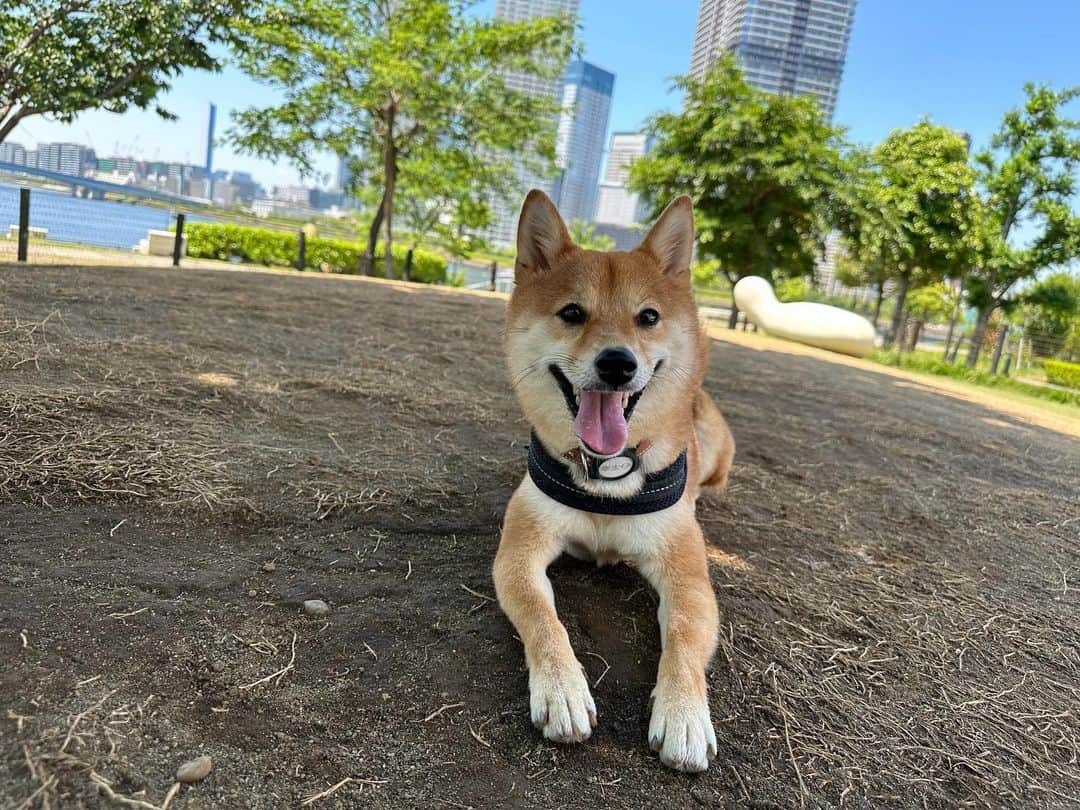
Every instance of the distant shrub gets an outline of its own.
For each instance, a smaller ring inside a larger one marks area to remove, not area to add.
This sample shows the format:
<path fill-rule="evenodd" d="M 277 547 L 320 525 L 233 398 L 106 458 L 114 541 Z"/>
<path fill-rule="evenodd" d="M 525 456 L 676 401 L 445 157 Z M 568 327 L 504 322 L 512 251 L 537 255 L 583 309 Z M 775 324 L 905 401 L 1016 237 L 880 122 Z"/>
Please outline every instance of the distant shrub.
<path fill-rule="evenodd" d="M 295 267 L 298 248 L 298 237 L 296 231 L 283 231 L 221 223 L 188 223 L 185 231 L 188 238 L 188 255 L 192 257 L 239 261 L 275 267 Z M 305 266 L 309 269 L 335 273 L 354 273 L 358 270 L 363 249 L 360 243 L 345 240 L 311 237 L 306 239 Z M 422 249 L 415 249 L 413 259 L 411 277 L 413 281 L 425 283 L 442 283 L 446 282 L 447 262 L 441 256 Z M 392 252 L 396 277 L 401 278 L 408 249 L 402 245 L 395 245 Z M 384 276 L 384 266 L 381 255 L 383 248 L 381 243 L 377 246 L 373 274 L 378 277 Z"/>
<path fill-rule="evenodd" d="M 1080 389 L 1080 364 L 1057 360 L 1047 359 L 1044 366 L 1048 381 L 1060 385 L 1071 388 Z"/>

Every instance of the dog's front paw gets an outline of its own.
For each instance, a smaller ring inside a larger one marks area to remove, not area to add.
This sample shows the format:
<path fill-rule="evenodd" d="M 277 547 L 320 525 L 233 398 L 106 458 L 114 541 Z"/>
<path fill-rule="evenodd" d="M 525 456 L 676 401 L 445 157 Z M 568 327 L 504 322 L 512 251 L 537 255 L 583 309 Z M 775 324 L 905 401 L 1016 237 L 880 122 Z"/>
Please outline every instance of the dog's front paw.
<path fill-rule="evenodd" d="M 703 698 L 678 693 L 674 690 L 663 690 L 658 686 L 654 693 L 654 702 L 649 727 L 649 739 L 651 750 L 658 751 L 662 762 L 667 766 L 683 772 L 701 772 L 707 769 L 709 761 L 716 756 L 717 744 L 707 701 Z"/>
<path fill-rule="evenodd" d="M 571 665 L 558 667 L 546 666 L 530 673 L 530 701 L 532 722 L 550 740 L 561 743 L 581 742 L 589 738 L 597 720 L 597 711 L 582 669 L 576 659 Z"/>

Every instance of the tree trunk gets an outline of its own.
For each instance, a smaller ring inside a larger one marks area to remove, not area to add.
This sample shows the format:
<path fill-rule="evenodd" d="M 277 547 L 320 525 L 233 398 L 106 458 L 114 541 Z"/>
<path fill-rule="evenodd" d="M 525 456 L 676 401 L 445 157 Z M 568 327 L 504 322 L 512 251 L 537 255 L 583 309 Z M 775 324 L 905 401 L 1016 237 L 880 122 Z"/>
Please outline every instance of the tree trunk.
<path fill-rule="evenodd" d="M 361 258 L 360 263 L 359 271 L 361 275 L 369 276 L 373 274 L 374 268 L 375 251 L 377 243 L 378 235 L 382 225 L 383 213 L 386 202 L 385 193 L 375 214 L 374 218 L 369 229 L 366 252 Z"/>
<path fill-rule="evenodd" d="M 386 139 L 384 146 L 384 196 L 385 200 L 384 211 L 385 231 L 384 254 L 385 277 L 389 279 L 394 278 L 392 220 L 394 195 L 396 178 L 396 149 L 394 141 L 395 108 L 392 104 L 389 108 Z"/>
<path fill-rule="evenodd" d="M 920 320 L 916 320 L 913 324 L 911 338 L 908 348 L 909 351 L 914 352 L 917 347 L 918 341 L 921 335 L 921 332 L 924 326 L 924 321 Z"/>
<path fill-rule="evenodd" d="M 971 342 L 966 361 L 967 368 L 975 368 L 980 354 L 989 322 L 990 317 L 993 311 L 993 306 L 989 305 L 979 309 L 973 333 L 971 337 Z"/>
<path fill-rule="evenodd" d="M 1009 326 L 1006 322 L 1002 326 L 999 332 L 992 357 L 990 373 L 995 376 L 998 372 L 998 369 L 1006 339 L 1009 331 Z"/>
<path fill-rule="evenodd" d="M 896 308 L 893 315 L 890 334 L 885 345 L 890 346 L 901 340 L 902 336 L 901 331 L 905 322 L 905 308 L 906 298 L 910 283 L 910 276 L 909 272 L 903 272 L 900 276 L 900 282 L 897 294 Z"/>
<path fill-rule="evenodd" d="M 402 279 L 405 281 L 411 281 L 411 271 L 414 254 L 414 248 L 410 247 L 407 252 L 403 266 Z"/>
<path fill-rule="evenodd" d="M 882 280 L 877 283 L 875 307 L 874 305 L 873 316 L 872 322 L 876 332 L 877 329 L 883 302 L 884 288 L 884 281 Z"/>
<path fill-rule="evenodd" d="M 946 362 L 948 360 L 950 348 L 952 344 L 957 322 L 957 315 L 954 311 L 954 313 L 950 320 L 945 343 L 943 358 Z"/>
<path fill-rule="evenodd" d="M 740 311 L 733 299 L 731 306 L 731 310 L 729 316 L 727 325 L 729 329 L 735 329 L 737 328 Z"/>

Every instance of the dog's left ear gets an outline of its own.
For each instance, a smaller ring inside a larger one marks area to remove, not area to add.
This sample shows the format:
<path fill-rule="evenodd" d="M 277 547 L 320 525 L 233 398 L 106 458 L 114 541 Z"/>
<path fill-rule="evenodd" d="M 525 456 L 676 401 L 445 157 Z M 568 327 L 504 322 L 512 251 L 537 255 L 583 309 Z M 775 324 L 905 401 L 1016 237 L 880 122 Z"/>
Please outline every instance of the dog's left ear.
<path fill-rule="evenodd" d="M 643 251 L 651 255 L 657 262 L 662 272 L 674 276 L 684 274 L 688 276 L 693 253 L 694 232 L 693 211 L 691 197 L 682 195 L 669 204 L 652 227 L 637 250 Z"/>

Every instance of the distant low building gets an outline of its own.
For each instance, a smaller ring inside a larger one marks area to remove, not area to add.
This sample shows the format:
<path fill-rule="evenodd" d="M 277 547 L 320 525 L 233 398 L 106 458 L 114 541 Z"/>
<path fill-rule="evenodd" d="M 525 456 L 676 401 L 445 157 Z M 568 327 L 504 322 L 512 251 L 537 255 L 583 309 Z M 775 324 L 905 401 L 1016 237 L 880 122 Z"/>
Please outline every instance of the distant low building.
<path fill-rule="evenodd" d="M 631 163 L 648 153 L 653 141 L 646 133 L 612 133 L 607 164 L 603 181 L 599 184 L 594 221 L 599 224 L 615 225 L 627 228 L 646 220 L 649 212 L 638 194 L 627 189 Z"/>

